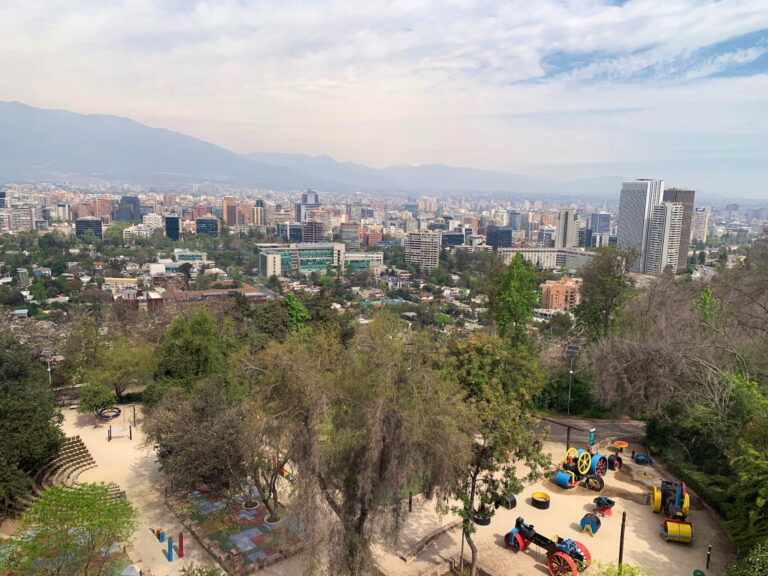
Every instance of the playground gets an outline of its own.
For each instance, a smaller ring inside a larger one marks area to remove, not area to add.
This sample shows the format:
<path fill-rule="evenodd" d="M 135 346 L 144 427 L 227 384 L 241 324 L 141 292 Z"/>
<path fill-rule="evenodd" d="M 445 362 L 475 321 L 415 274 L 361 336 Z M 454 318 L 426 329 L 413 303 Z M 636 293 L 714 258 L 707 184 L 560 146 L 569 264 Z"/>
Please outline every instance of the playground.
<path fill-rule="evenodd" d="M 589 466 L 582 480 L 566 488 L 557 483 L 558 462 L 565 461 L 566 450 L 564 441 L 545 442 L 544 449 L 552 456 L 553 468 L 546 477 L 526 487 L 517 497 L 517 504 L 513 509 L 498 508 L 488 526 L 477 526 L 473 539 L 477 546 L 480 565 L 486 573 L 497 575 L 514 575 L 551 574 L 549 557 L 558 549 L 547 550 L 560 539 L 573 541 L 587 549 L 592 562 L 617 562 L 619 555 L 622 515 L 626 514 L 623 554 L 623 562 L 642 566 L 657 576 L 668 575 L 691 576 L 697 569 L 707 576 L 719 574 L 734 558 L 733 546 L 720 526 L 720 519 L 694 494 L 689 492 L 687 520 L 695 527 L 692 541 L 686 537 L 676 539 L 662 533 L 670 526 L 664 516 L 675 516 L 675 511 L 654 513 L 651 506 L 654 486 L 659 493 L 663 480 L 678 482 L 660 463 L 651 458 L 635 463 L 632 452 L 645 456 L 645 447 L 637 441 L 620 439 L 621 452 L 612 441 L 599 450 L 607 459 L 611 455 L 621 456 L 622 464 L 617 471 L 609 467 L 601 477 L 605 486 L 598 491 L 589 478 Z M 382 548 L 378 556 L 382 571 L 388 574 L 421 575 L 452 558 L 458 560 L 462 533 L 456 527 L 437 537 L 409 565 Z M 396 552 L 400 555 L 426 534 L 450 523 L 454 518 L 436 516 L 428 503 L 407 523 Z M 539 535 L 521 547 L 509 542 L 519 517 Z M 571 439 L 571 447 L 586 448 L 589 439 L 575 432 Z M 571 564 L 560 555 L 556 559 L 564 568 L 556 574 L 569 574 Z M 574 556 L 575 571 L 579 572 L 579 556 Z M 667 491 L 670 501 L 675 501 L 674 489 Z M 708 570 L 707 557 L 710 544 L 712 549 Z M 465 545 L 465 560 L 470 558 L 469 548 Z M 592 516 L 596 517 L 599 525 L 595 530 Z"/>
<path fill-rule="evenodd" d="M 678 482 L 658 461 L 636 464 L 630 453 L 645 454 L 645 447 L 632 437 L 616 435 L 606 422 L 597 434 L 598 442 L 629 440 L 622 449 L 623 465 L 616 471 L 608 465 L 600 492 L 586 486 L 588 473 L 571 487 L 563 487 L 556 482 L 557 463 L 564 460 L 566 453 L 565 433 L 554 429 L 543 448 L 552 455 L 553 468 L 546 477 L 522 490 L 513 509 L 499 508 L 488 526 L 478 526 L 473 538 L 478 548 L 480 566 L 491 575 L 515 575 L 550 574 L 546 550 L 532 542 L 517 552 L 506 542 L 519 517 L 548 540 L 570 539 L 586 546 L 593 562 L 614 562 L 618 559 L 622 517 L 626 513 L 623 562 L 640 565 L 658 575 L 672 574 L 686 576 L 699 569 L 708 576 L 716 575 L 733 560 L 732 545 L 720 526 L 720 520 L 690 491 L 687 518 L 693 525 L 693 542 L 665 541 L 661 529 L 665 514 L 674 515 L 675 490 L 669 488 L 660 506 L 665 508 L 664 513 L 653 513 L 651 504 L 653 488 L 663 489 L 662 480 Z M 80 435 L 94 456 L 97 466 L 82 473 L 80 481 L 116 481 L 140 511 L 142 524 L 128 553 L 132 562 L 157 576 L 173 576 L 192 561 L 214 565 L 215 561 L 186 530 L 164 502 L 165 483 L 152 453 L 142 446 L 141 412 L 137 410 L 138 421 L 131 438 L 125 432 L 108 437 L 109 426 L 125 428 L 133 422 L 133 414 L 123 422 L 123 416 L 101 423 L 92 417 L 65 410 L 64 430 L 71 436 Z M 204 537 L 223 552 L 238 550 L 245 566 L 255 563 L 267 565 L 280 550 L 298 543 L 299 535 L 286 519 L 275 525 L 266 525 L 264 505 L 247 511 L 240 499 L 228 500 L 212 491 L 199 491 L 183 494 L 183 514 L 198 525 Z M 449 560 L 458 559 L 462 535 L 458 528 L 441 531 L 458 520 L 451 515 L 438 516 L 433 503 L 416 501 L 413 511 L 407 515 L 398 543 L 376 547 L 376 556 L 382 572 L 392 576 L 417 576 L 446 574 Z M 599 517 L 600 525 L 593 535 L 582 531 L 582 519 L 595 511 L 596 497 L 604 497 L 614 502 L 609 514 Z M 180 532 L 184 532 L 185 557 L 168 562 L 167 543 L 161 543 L 150 530 L 160 527 L 173 537 L 175 546 Z M 286 576 L 302 572 L 302 554 L 270 565 L 259 572 L 265 576 Z M 585 433 L 573 432 L 569 446 L 583 450 L 589 441 Z M 597 450 L 607 456 L 616 454 L 615 449 L 603 445 Z M 547 506 L 533 500 L 534 493 L 545 493 Z M 712 545 L 710 568 L 706 570 L 707 550 Z M 465 559 L 471 551 L 465 546 Z"/>

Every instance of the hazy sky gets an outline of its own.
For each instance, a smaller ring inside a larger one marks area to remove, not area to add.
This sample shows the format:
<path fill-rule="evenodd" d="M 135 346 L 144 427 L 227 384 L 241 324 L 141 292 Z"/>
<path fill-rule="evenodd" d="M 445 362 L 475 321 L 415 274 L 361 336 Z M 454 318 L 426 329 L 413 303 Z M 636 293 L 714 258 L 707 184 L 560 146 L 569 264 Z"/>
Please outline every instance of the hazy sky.
<path fill-rule="evenodd" d="M 150 125 L 173 129 L 217 143 L 238 152 L 271 151 L 322 154 L 376 166 L 397 163 L 443 163 L 509 171 L 524 171 L 566 176 L 609 174 L 663 177 L 677 185 L 699 185 L 705 177 L 751 189 L 751 195 L 768 180 L 768 4 L 763 0 L 514 1 L 336 1 L 256 1 L 128 0 L 121 2 L 29 0 L 0 4 L 0 100 L 15 100 L 42 107 L 127 116 Z"/>

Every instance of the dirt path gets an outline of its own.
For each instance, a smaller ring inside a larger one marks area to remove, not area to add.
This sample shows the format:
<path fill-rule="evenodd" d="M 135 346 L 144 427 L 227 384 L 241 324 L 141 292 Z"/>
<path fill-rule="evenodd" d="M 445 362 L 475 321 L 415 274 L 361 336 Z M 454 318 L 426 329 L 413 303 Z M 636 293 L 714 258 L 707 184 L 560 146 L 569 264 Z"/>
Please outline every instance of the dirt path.
<path fill-rule="evenodd" d="M 141 427 L 142 411 L 137 406 L 137 422 L 139 426 L 133 430 L 133 440 L 122 434 L 107 442 L 107 424 L 96 424 L 94 416 L 77 414 L 74 410 L 63 410 L 65 418 L 63 429 L 67 436 L 80 435 L 93 457 L 98 467 L 82 472 L 79 482 L 115 482 L 125 491 L 128 499 L 139 510 L 140 526 L 132 546 L 128 548 L 128 555 L 134 563 L 145 571 L 150 570 L 153 576 L 176 576 L 182 567 L 192 562 L 211 564 L 216 563 L 189 533 L 184 532 L 184 559 L 179 559 L 175 550 L 173 563 L 167 560 L 167 543 L 160 543 L 149 530 L 160 527 L 177 540 L 181 525 L 165 504 L 164 499 L 165 484 L 152 452 L 142 447 L 144 437 Z M 131 414 L 125 419 L 121 416 L 112 422 L 113 429 L 128 426 Z"/>

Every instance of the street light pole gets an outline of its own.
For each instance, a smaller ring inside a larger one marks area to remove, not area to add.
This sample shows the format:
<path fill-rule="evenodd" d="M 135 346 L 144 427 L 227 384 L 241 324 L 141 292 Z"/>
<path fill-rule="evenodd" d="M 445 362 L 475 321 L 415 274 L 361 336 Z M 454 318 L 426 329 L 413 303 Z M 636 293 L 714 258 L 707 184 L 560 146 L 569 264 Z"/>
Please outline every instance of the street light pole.
<path fill-rule="evenodd" d="M 580 347 L 578 346 L 568 345 L 566 351 L 566 355 L 570 358 L 569 375 L 568 393 L 567 406 L 567 413 L 570 417 L 571 391 L 572 393 L 572 383 L 574 371 L 573 370 L 573 362 L 575 357 L 579 355 Z"/>

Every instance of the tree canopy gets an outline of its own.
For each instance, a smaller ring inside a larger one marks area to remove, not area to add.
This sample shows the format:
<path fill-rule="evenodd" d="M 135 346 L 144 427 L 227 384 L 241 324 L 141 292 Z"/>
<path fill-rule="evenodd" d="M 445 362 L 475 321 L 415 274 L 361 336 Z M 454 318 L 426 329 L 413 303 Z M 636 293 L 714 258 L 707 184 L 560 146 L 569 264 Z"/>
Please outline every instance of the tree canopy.
<path fill-rule="evenodd" d="M 64 436 L 60 429 L 61 417 L 57 410 L 53 393 L 50 389 L 44 366 L 33 356 L 32 351 L 8 335 L 0 335 L 0 440 L 0 509 L 7 509 L 13 501 L 31 487 L 31 480 L 35 474 L 58 451 Z"/>

